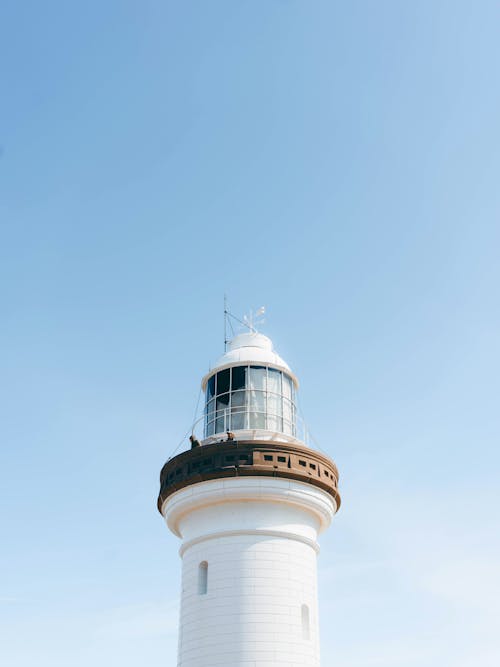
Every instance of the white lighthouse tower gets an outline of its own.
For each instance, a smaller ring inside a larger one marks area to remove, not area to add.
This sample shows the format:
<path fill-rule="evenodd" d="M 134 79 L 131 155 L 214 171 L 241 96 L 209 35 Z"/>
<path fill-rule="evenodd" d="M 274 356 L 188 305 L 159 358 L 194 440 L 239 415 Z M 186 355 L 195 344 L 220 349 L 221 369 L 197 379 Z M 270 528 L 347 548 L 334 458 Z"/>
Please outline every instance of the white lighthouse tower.
<path fill-rule="evenodd" d="M 307 446 L 298 429 L 295 398 L 299 382 L 289 367 L 274 351 L 270 339 L 252 330 L 234 337 L 225 353 L 201 382 L 205 394 L 204 435 L 200 443 L 194 439 L 192 448 L 169 460 L 162 469 L 158 507 L 171 531 L 182 540 L 182 587 L 178 658 L 178 667 L 320 667 L 317 573 L 318 535 L 328 527 L 340 504 L 337 469 L 332 460 Z"/>

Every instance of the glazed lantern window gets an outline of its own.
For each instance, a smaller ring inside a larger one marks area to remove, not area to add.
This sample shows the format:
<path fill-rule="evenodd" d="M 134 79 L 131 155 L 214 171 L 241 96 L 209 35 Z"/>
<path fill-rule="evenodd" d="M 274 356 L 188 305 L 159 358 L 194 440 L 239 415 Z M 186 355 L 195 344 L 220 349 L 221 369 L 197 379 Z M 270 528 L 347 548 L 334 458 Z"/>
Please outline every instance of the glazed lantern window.
<path fill-rule="evenodd" d="M 205 415 L 205 437 L 229 431 L 248 429 L 261 429 L 278 432 L 293 436 L 296 434 L 296 418 L 295 389 L 291 377 L 282 371 L 267 366 L 243 365 L 224 369 L 214 374 L 207 380 Z"/>

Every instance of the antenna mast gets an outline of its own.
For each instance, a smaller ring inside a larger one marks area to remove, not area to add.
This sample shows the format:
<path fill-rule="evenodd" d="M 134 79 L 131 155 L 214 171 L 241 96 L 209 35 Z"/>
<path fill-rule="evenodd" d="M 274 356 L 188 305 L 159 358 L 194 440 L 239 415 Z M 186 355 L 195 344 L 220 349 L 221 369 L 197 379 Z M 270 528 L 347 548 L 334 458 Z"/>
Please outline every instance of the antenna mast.
<path fill-rule="evenodd" d="M 226 352 L 227 348 L 227 316 L 228 312 L 227 307 L 227 296 L 228 295 L 224 294 L 224 352 Z"/>

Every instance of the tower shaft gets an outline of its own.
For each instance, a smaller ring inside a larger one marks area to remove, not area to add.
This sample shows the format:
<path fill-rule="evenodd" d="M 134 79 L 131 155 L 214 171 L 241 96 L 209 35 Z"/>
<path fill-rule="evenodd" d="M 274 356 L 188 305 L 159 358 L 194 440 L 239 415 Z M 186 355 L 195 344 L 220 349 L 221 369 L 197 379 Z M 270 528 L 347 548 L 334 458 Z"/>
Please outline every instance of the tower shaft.
<path fill-rule="evenodd" d="M 319 667 L 319 640 L 316 563 L 318 547 L 316 539 L 319 531 L 329 524 L 336 508 L 332 497 L 326 492 L 302 482 L 280 478 L 242 477 L 208 481 L 178 491 L 165 502 L 163 512 L 171 530 L 182 535 L 182 588 L 178 667 Z"/>

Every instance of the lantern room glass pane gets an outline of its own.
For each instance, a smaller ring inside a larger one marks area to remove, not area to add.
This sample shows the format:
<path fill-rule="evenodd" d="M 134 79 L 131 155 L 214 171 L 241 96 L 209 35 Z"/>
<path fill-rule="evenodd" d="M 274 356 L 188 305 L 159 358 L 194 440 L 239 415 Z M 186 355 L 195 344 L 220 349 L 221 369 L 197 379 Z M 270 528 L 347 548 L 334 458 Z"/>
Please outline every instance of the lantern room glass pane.
<path fill-rule="evenodd" d="M 265 413 L 266 411 L 266 396 L 265 392 L 261 391 L 249 391 L 249 410 L 253 411 Z"/>
<path fill-rule="evenodd" d="M 207 400 L 210 400 L 215 394 L 215 375 L 208 380 L 207 387 Z"/>
<path fill-rule="evenodd" d="M 226 369 L 217 373 L 217 381 L 216 390 L 218 395 L 228 392 L 230 387 L 230 369 Z"/>
<path fill-rule="evenodd" d="M 252 429 L 265 429 L 265 414 L 260 412 L 249 412 L 250 428 Z"/>
<path fill-rule="evenodd" d="M 231 418 L 231 430 L 245 429 L 245 423 L 246 411 L 244 407 L 235 407 L 237 408 L 232 408 L 231 413 L 232 411 Z"/>
<path fill-rule="evenodd" d="M 224 412 L 221 412 L 215 422 L 215 433 L 221 433 L 226 431 L 228 427 L 227 422 L 228 424 L 228 419 L 225 418 Z"/>
<path fill-rule="evenodd" d="M 283 396 L 286 398 L 291 399 L 292 397 L 292 381 L 290 377 L 284 374 L 283 374 L 282 378 L 283 386 Z"/>
<path fill-rule="evenodd" d="M 234 407 L 238 407 L 245 406 L 246 404 L 246 400 L 247 392 L 243 391 L 236 391 L 231 394 L 231 406 Z"/>
<path fill-rule="evenodd" d="M 232 391 L 243 389 L 246 387 L 246 380 L 248 367 L 244 366 L 236 367 L 232 368 L 232 380 L 231 387 Z"/>
<path fill-rule="evenodd" d="M 275 394 L 271 394 L 267 393 L 267 411 L 268 415 L 282 417 L 282 401 L 281 396 Z"/>
<path fill-rule="evenodd" d="M 268 430 L 277 431 L 282 431 L 282 421 L 281 417 L 277 417 L 269 415 L 267 417 L 267 428 Z"/>
<path fill-rule="evenodd" d="M 265 390 L 266 382 L 266 367 L 251 366 L 249 370 L 249 382 L 248 384 L 249 388 L 257 390 Z"/>
<path fill-rule="evenodd" d="M 273 369 L 268 368 L 267 388 L 268 392 L 273 392 L 277 394 L 281 394 L 281 372 Z"/>
<path fill-rule="evenodd" d="M 283 402 L 283 417 L 284 419 L 289 421 L 290 423 L 292 420 L 292 405 L 290 401 L 284 397 Z"/>
<path fill-rule="evenodd" d="M 225 394 L 217 397 L 216 402 L 217 400 L 217 411 L 223 410 L 229 406 L 229 401 L 230 395 L 231 394 L 227 393 Z"/>

